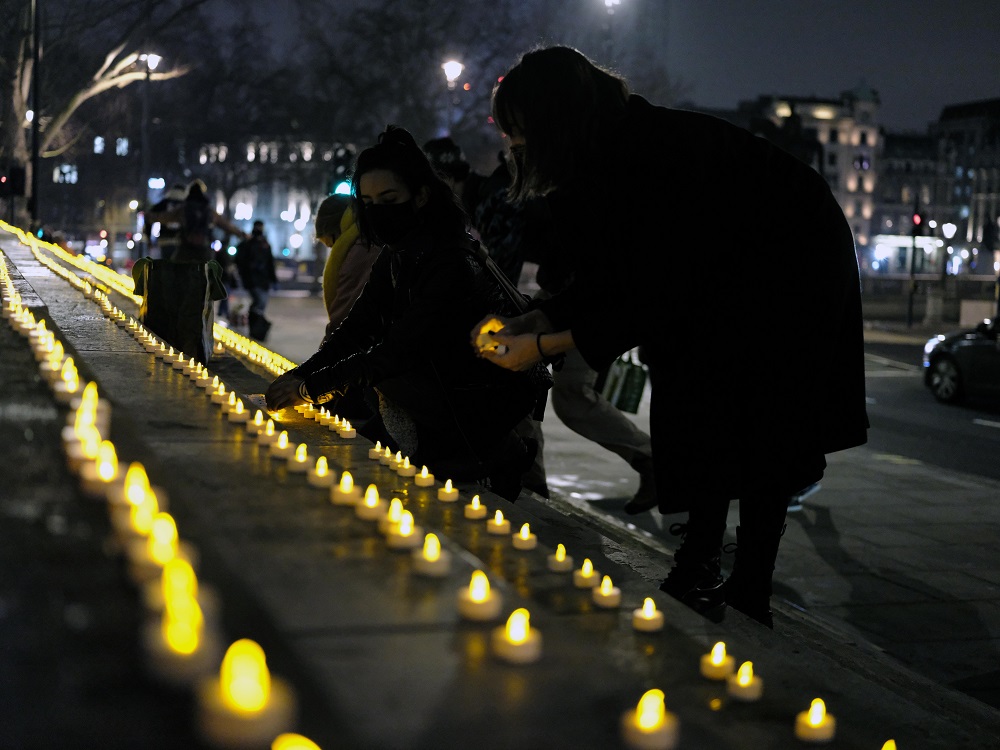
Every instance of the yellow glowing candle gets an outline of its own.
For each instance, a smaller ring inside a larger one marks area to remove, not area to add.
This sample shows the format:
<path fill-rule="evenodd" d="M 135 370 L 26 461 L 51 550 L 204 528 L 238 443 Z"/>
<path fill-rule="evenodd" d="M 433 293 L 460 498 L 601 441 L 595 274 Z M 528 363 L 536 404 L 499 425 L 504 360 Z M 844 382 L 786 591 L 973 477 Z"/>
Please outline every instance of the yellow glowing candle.
<path fill-rule="evenodd" d="M 218 660 L 219 654 L 218 640 L 214 633 L 206 628 L 205 618 L 199 603 L 191 594 L 180 592 L 171 592 L 159 616 L 149 618 L 143 633 L 143 645 L 148 661 L 148 668 L 157 679 L 177 687 L 188 687 L 197 680 L 207 677 Z"/>
<path fill-rule="evenodd" d="M 376 460 L 380 459 L 382 452 L 382 446 L 380 441 L 377 441 L 374 447 L 368 449 L 368 455 L 369 459 Z"/>
<path fill-rule="evenodd" d="M 471 520 L 480 520 L 486 517 L 487 509 L 480 501 L 480 497 L 478 494 L 473 496 L 472 500 L 464 508 L 464 517 Z"/>
<path fill-rule="evenodd" d="M 126 471 L 123 484 L 115 493 L 109 496 L 110 501 L 119 505 L 137 505 L 143 498 L 145 494 L 150 488 L 149 480 L 143 465 L 138 462 L 131 462 Z"/>
<path fill-rule="evenodd" d="M 679 722 L 676 716 L 665 708 L 663 690 L 653 689 L 643 694 L 635 708 L 627 711 L 622 715 L 621 724 L 622 737 L 626 745 L 632 750 L 671 750 L 676 747 L 679 735 Z"/>
<path fill-rule="evenodd" d="M 810 708 L 797 714 L 795 725 L 795 735 L 798 739 L 808 742 L 821 743 L 831 741 L 834 737 L 836 729 L 836 719 L 827 713 L 824 701 L 820 697 L 812 700 Z"/>
<path fill-rule="evenodd" d="M 319 746 L 311 740 L 302 735 L 294 733 L 284 733 L 277 736 L 272 743 L 270 750 L 320 750 Z"/>
<path fill-rule="evenodd" d="M 663 629 L 664 623 L 664 615 L 662 611 L 657 609 L 652 598 L 648 597 L 644 599 L 643 607 L 633 610 L 632 624 L 634 629 L 641 632 L 657 632 Z"/>
<path fill-rule="evenodd" d="M 453 487 L 451 479 L 447 479 L 443 487 L 438 489 L 437 495 L 439 500 L 446 502 L 454 502 L 458 500 L 459 494 L 458 489 Z"/>
<path fill-rule="evenodd" d="M 398 498 L 392 498 L 385 514 L 378 522 L 379 531 L 384 534 L 388 533 L 390 529 L 401 521 L 403 512 L 402 501 Z"/>
<path fill-rule="evenodd" d="M 542 649 L 542 638 L 540 632 L 530 626 L 530 616 L 527 609 L 519 608 L 512 613 L 504 626 L 495 628 L 491 635 L 491 645 L 494 655 L 503 660 L 511 663 L 522 664 L 535 662 L 541 657 Z"/>
<path fill-rule="evenodd" d="M 387 445 L 384 449 L 382 454 L 379 458 L 379 462 L 383 465 L 392 466 L 393 462 L 393 455 L 391 450 Z"/>
<path fill-rule="evenodd" d="M 263 412 L 259 409 L 257 409 L 254 414 L 253 418 L 247 421 L 246 428 L 247 433 L 251 435 L 258 435 L 264 428 L 264 417 Z"/>
<path fill-rule="evenodd" d="M 224 404 L 228 399 L 228 395 L 224 384 L 220 382 L 213 390 L 210 397 L 211 403 Z"/>
<path fill-rule="evenodd" d="M 387 547 L 391 549 L 412 549 L 421 545 L 423 530 L 414 523 L 413 514 L 409 511 L 402 511 L 399 522 L 389 527 L 386 532 L 386 539 Z"/>
<path fill-rule="evenodd" d="M 226 400 L 221 404 L 223 413 L 227 413 L 231 412 L 236 408 L 237 398 L 235 391 L 230 391 Z"/>
<path fill-rule="evenodd" d="M 329 470 L 328 463 L 328 459 L 324 456 L 319 456 L 314 465 L 310 467 L 307 476 L 307 480 L 311 486 L 327 488 L 332 486 L 334 479 L 333 473 Z"/>
<path fill-rule="evenodd" d="M 436 577 L 444 576 L 449 572 L 451 556 L 447 550 L 442 549 L 439 538 L 434 533 L 429 533 L 425 536 L 422 548 L 413 550 L 412 556 L 414 571 L 422 575 Z"/>
<path fill-rule="evenodd" d="M 376 486 L 372 484 L 369 485 L 361 502 L 355 504 L 355 512 L 356 516 L 364 520 L 375 521 L 379 521 L 386 515 L 388 504 L 384 501 L 380 499 Z"/>
<path fill-rule="evenodd" d="M 80 467 L 80 480 L 82 492 L 95 499 L 107 499 L 113 485 L 118 479 L 118 464 L 117 455 L 113 444 L 107 440 L 102 440 L 99 445 L 94 461 L 82 463 Z"/>
<path fill-rule="evenodd" d="M 726 680 L 734 671 L 735 665 L 734 658 L 726 652 L 725 643 L 720 641 L 715 644 L 709 653 L 702 655 L 700 662 L 700 671 L 704 677 L 714 680 Z"/>
<path fill-rule="evenodd" d="M 429 472 L 427 466 L 423 465 L 419 473 L 414 476 L 414 482 L 417 487 L 428 487 L 433 486 L 435 480 L 433 474 Z"/>
<path fill-rule="evenodd" d="M 574 571 L 573 579 L 575 587 L 580 588 L 592 589 L 597 586 L 601 578 L 600 574 L 594 567 L 590 559 L 585 558 L 580 568 Z"/>
<path fill-rule="evenodd" d="M 562 543 L 558 543 L 555 552 L 547 556 L 547 565 L 548 569 L 554 572 L 567 572 L 573 569 L 573 558 L 567 554 L 565 546 Z"/>
<path fill-rule="evenodd" d="M 344 439 L 352 439 L 356 437 L 357 433 L 355 429 L 348 420 L 343 419 L 338 430 L 338 435 Z"/>
<path fill-rule="evenodd" d="M 269 446 L 276 442 L 280 435 L 276 431 L 273 419 L 268 418 L 262 431 L 258 433 L 258 444 L 265 446 Z"/>
<path fill-rule="evenodd" d="M 187 373 L 187 361 L 183 352 L 178 352 L 175 359 L 172 363 L 172 369 Z"/>
<path fill-rule="evenodd" d="M 458 589 L 457 605 L 459 613 L 464 619 L 476 621 L 494 620 L 499 615 L 503 599 L 500 593 L 491 590 L 488 578 L 484 572 L 477 570 L 472 573 L 469 585 Z"/>
<path fill-rule="evenodd" d="M 505 535 L 510 534 L 510 521 L 505 519 L 501 510 L 497 510 L 493 518 L 487 521 L 487 529 L 488 533 L 496 535 Z"/>
<path fill-rule="evenodd" d="M 537 536 L 530 531 L 530 527 L 528 523 L 524 523 L 518 532 L 512 535 L 512 545 L 515 549 L 522 550 L 533 550 L 537 545 Z"/>
<path fill-rule="evenodd" d="M 889 739 L 883 744 L 882 750 L 897 750 L 897 745 L 894 739 Z"/>
<path fill-rule="evenodd" d="M 243 401 L 240 399 L 235 399 L 235 402 L 228 414 L 228 420 L 233 423 L 247 423 L 250 414 L 245 410 Z"/>
<path fill-rule="evenodd" d="M 416 473 L 416 468 L 410 461 L 408 456 L 402 458 L 402 461 L 398 463 L 396 470 L 399 476 L 404 477 L 413 477 Z"/>
<path fill-rule="evenodd" d="M 295 725 L 296 701 L 293 693 L 285 681 L 271 676 L 263 650 L 255 641 L 242 639 L 233 643 L 226 651 L 218 676 L 205 679 L 198 685 L 198 725 L 202 735 L 214 746 L 227 747 L 267 747 L 273 739 Z"/>
<path fill-rule="evenodd" d="M 293 454 L 289 457 L 288 466 L 289 471 L 296 473 L 306 473 L 310 465 L 307 445 L 304 443 L 300 443 L 295 450 Z"/>
<path fill-rule="evenodd" d="M 620 605 L 621 597 L 621 592 L 619 588 L 614 586 L 609 575 L 605 575 L 602 579 L 600 585 L 592 589 L 592 598 L 595 604 L 599 607 L 609 609 L 616 608 Z"/>
<path fill-rule="evenodd" d="M 281 459 L 288 459 L 293 453 L 294 449 L 290 444 L 287 431 L 283 430 L 279 434 L 277 440 L 270 444 L 269 453 L 272 458 Z"/>
<path fill-rule="evenodd" d="M 351 506 L 355 505 L 361 501 L 362 497 L 360 489 L 354 483 L 353 477 L 349 471 L 344 471 L 341 475 L 340 482 L 332 487 L 330 495 L 331 502 L 335 505 Z"/>
<path fill-rule="evenodd" d="M 328 426 L 333 417 L 325 407 L 321 407 L 315 418 L 318 423 L 324 426 Z"/>
<path fill-rule="evenodd" d="M 742 663 L 736 673 L 727 677 L 727 693 L 736 700 L 750 702 L 760 699 L 763 689 L 763 680 L 754 674 L 752 662 L 747 661 Z"/>
<path fill-rule="evenodd" d="M 149 490 L 144 495 L 142 499 L 138 504 L 131 506 L 130 511 L 130 520 L 132 529 L 139 537 L 146 537 L 150 532 L 154 516 L 159 512 L 159 507 L 156 495 L 153 490 Z"/>
<path fill-rule="evenodd" d="M 176 556 L 178 545 L 178 534 L 175 521 L 168 513 L 160 512 L 152 520 L 149 536 L 147 541 L 149 556 L 152 561 L 161 567 Z"/>

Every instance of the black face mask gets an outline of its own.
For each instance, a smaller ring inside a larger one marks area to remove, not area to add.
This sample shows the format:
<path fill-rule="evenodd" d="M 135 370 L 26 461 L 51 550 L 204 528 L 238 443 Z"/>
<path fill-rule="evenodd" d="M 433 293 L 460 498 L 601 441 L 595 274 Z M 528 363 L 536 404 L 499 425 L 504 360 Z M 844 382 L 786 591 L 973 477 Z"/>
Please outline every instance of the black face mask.
<path fill-rule="evenodd" d="M 417 226 L 418 220 L 415 201 L 411 199 L 405 202 L 390 204 L 370 204 L 365 206 L 366 217 L 375 239 L 381 244 L 392 245 L 403 239 Z"/>

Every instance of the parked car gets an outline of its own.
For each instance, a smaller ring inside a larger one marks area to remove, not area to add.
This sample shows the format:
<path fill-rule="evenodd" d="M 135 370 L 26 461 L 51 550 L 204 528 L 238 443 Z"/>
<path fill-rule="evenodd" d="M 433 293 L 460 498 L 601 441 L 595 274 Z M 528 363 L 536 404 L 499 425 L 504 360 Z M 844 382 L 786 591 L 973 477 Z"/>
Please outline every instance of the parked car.
<path fill-rule="evenodd" d="M 937 400 L 946 403 L 957 403 L 967 398 L 996 400 L 1000 403 L 1000 343 L 998 337 L 1000 322 L 996 319 L 985 319 L 974 328 L 938 335 L 928 340 L 924 347 L 923 360 L 925 384 Z"/>

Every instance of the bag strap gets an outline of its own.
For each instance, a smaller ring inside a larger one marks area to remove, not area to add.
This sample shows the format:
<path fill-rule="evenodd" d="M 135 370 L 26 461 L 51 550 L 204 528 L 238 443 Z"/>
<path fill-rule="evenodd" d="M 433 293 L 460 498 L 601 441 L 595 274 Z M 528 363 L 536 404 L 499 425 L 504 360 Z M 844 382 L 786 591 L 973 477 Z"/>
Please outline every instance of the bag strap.
<path fill-rule="evenodd" d="M 468 237 L 468 247 L 484 266 L 488 269 L 517 308 L 519 313 L 525 313 L 528 307 L 528 302 L 523 295 L 489 255 L 480 241 Z"/>

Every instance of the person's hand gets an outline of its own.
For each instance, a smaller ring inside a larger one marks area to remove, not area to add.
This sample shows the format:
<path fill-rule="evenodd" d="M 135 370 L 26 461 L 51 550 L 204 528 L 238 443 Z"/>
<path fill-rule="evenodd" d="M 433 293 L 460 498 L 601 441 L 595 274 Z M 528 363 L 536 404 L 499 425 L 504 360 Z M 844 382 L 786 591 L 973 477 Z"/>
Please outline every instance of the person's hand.
<path fill-rule="evenodd" d="M 496 316 L 488 316 L 480 321 L 470 332 L 470 343 L 473 349 L 479 354 L 486 350 L 497 350 L 500 345 L 494 337 L 496 333 L 506 328 L 509 322 L 506 319 Z"/>
<path fill-rule="evenodd" d="M 542 360 L 536 345 L 536 334 L 532 332 L 517 334 L 511 333 L 509 328 L 503 328 L 495 332 L 488 334 L 495 346 L 477 349 L 477 353 L 479 357 L 509 370 L 518 371 L 526 371 Z"/>
<path fill-rule="evenodd" d="M 306 402 L 300 393 L 300 387 L 304 381 L 291 371 L 280 376 L 271 383 L 265 394 L 265 400 L 269 411 L 278 411 Z"/>

